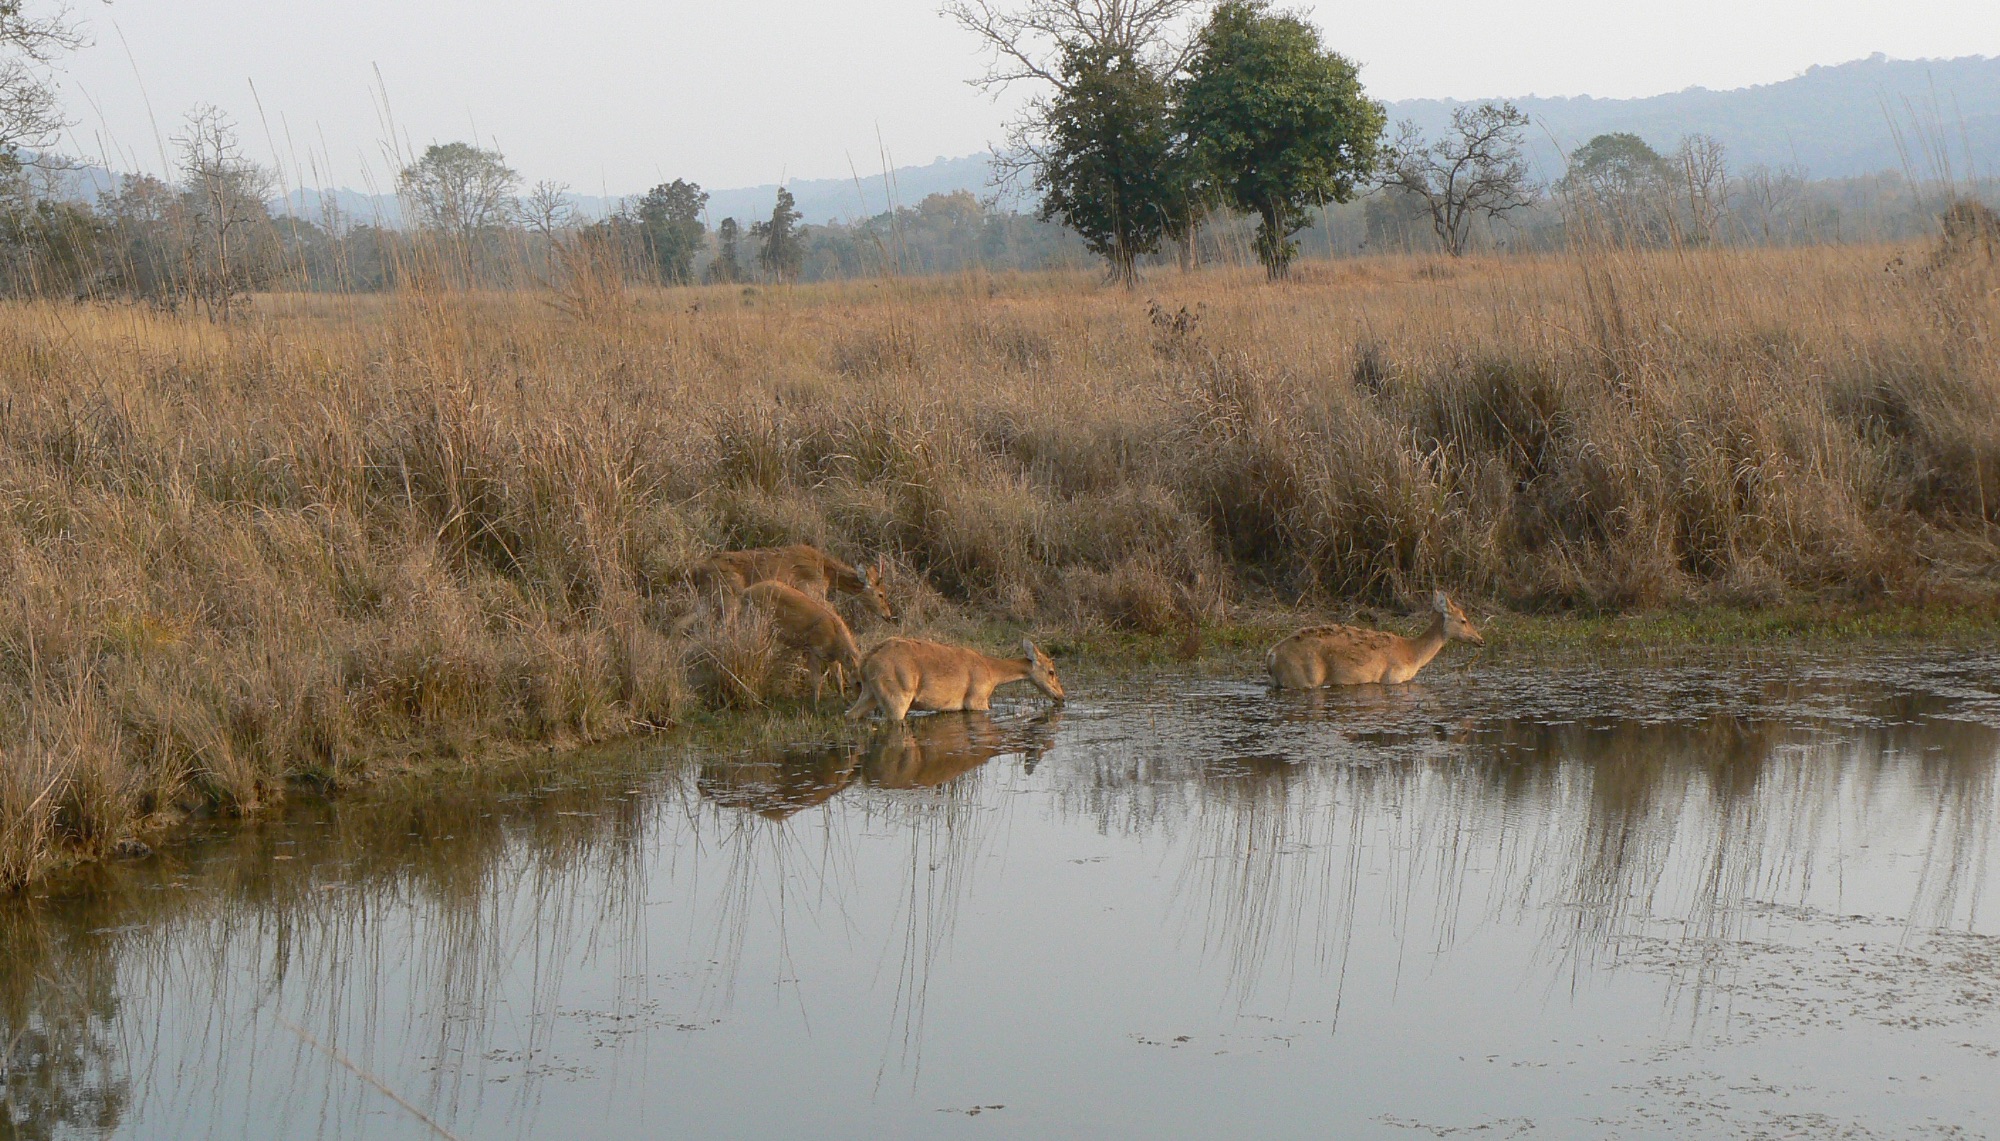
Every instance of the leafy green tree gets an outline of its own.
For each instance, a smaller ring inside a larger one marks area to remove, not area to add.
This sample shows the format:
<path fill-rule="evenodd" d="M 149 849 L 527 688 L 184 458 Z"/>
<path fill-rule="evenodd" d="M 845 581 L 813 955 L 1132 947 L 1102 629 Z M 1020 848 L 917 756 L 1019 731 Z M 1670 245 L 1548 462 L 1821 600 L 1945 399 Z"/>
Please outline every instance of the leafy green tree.
<path fill-rule="evenodd" d="M 740 235 L 740 226 L 734 217 L 722 219 L 717 228 L 717 255 L 705 270 L 705 280 L 711 283 L 729 284 L 742 280 L 743 272 L 739 253 Z"/>
<path fill-rule="evenodd" d="M 678 179 L 673 182 L 656 186 L 641 199 L 637 211 L 647 252 L 662 282 L 668 284 L 687 284 L 694 282 L 694 262 L 707 231 L 701 217 L 709 196 L 696 184 Z"/>
<path fill-rule="evenodd" d="M 780 187 L 770 220 L 752 225 L 752 233 L 760 242 L 758 257 L 760 266 L 771 281 L 783 282 L 795 280 L 803 264 L 805 250 L 803 228 L 798 225 L 802 216 L 796 208 L 795 198 L 787 188 Z"/>
<path fill-rule="evenodd" d="M 1565 174 L 1556 187 L 1568 207 L 1571 222 L 1580 224 L 1582 231 L 1622 242 L 1658 243 L 1667 239 L 1670 218 L 1667 197 L 1671 172 L 1667 160 L 1636 134 L 1621 132 L 1597 135 L 1570 154 Z"/>
<path fill-rule="evenodd" d="M 0 186 L 0 290 L 11 296 L 82 297 L 90 292 L 105 237 L 105 225 L 89 210 L 76 204 L 17 192 L 14 186 Z"/>
<path fill-rule="evenodd" d="M 1282 278 L 1298 248 L 1289 236 L 1310 223 L 1312 209 L 1326 203 L 1352 200 L 1359 182 L 1373 169 L 1385 117 L 1380 105 L 1364 95 L 1354 64 L 1323 46 L 1315 28 L 1298 15 L 1273 11 L 1266 0 L 1229 0 L 1217 7 L 1199 35 L 1181 95 L 1180 119 L 1198 165 L 1223 201 L 1258 216 L 1257 250 L 1270 278 Z"/>
<path fill-rule="evenodd" d="M 1566 188 L 1599 190 L 1610 194 L 1621 194 L 1655 189 L 1666 180 L 1668 173 L 1667 161 L 1638 135 L 1624 132 L 1599 134 L 1570 154 L 1563 182 Z"/>
<path fill-rule="evenodd" d="M 429 146 L 422 157 L 399 172 L 399 187 L 422 225 L 461 241 L 469 241 L 482 231 L 505 221 L 509 216 L 519 175 L 506 165 L 503 154 L 459 141 Z"/>
<path fill-rule="evenodd" d="M 1522 135 L 1530 119 L 1510 102 L 1491 102 L 1453 110 L 1451 130 L 1434 142 L 1426 139 L 1414 123 L 1405 121 L 1382 156 L 1380 178 L 1384 188 L 1420 198 L 1430 214 L 1433 229 L 1447 254 L 1461 257 L 1470 240 L 1473 222 L 1482 214 L 1490 220 L 1531 204 L 1536 196 L 1521 149 Z"/>
<path fill-rule="evenodd" d="M 1167 84 L 1125 49 L 1084 46 L 1066 52 L 1058 94 L 1050 101 L 1045 126 L 1047 136 L 1035 180 L 1042 197 L 1039 216 L 1046 221 L 1059 221 L 1077 233 L 1092 251 L 1108 261 L 1114 278 L 1129 287 L 1136 283 L 1136 258 L 1157 250 L 1168 229 L 1179 181 L 1174 174 L 1179 158 L 1173 143 L 1171 93 Z"/>
<path fill-rule="evenodd" d="M 184 259 L 178 250 L 187 229 L 182 220 L 183 199 L 170 184 L 149 174 L 121 175 L 116 188 L 100 193 L 96 212 L 108 226 L 107 287 L 114 292 L 168 306 L 177 301 L 176 275 Z"/>
<path fill-rule="evenodd" d="M 1090 244 L 1111 262 L 1116 278 L 1133 281 L 1131 264 L 1122 251 L 1157 248 L 1159 237 L 1147 239 L 1130 224 L 1141 213 L 1152 213 L 1145 227 L 1161 226 L 1161 236 L 1181 244 L 1186 266 L 1205 206 L 1181 149 L 1169 147 L 1159 168 L 1134 167 L 1125 160 L 1158 148 L 1160 134 L 1172 136 L 1171 120 L 1158 132 L 1147 119 L 1154 84 L 1166 92 L 1160 103 L 1171 103 L 1171 83 L 1184 73 L 1196 41 L 1192 31 L 1215 0 L 944 0 L 940 12 L 974 35 L 988 53 L 988 71 L 973 83 L 995 93 L 1023 81 L 1037 89 L 1008 125 L 1006 144 L 996 152 L 996 168 L 1005 179 L 1027 178 L 1045 191 L 1052 184 L 1080 192 L 1041 219 L 1068 217 L 1072 206 L 1098 236 Z M 1122 141 L 1101 130 L 1125 117 L 1134 133 Z M 1152 183 L 1139 203 L 1129 196 L 1138 182 Z M 1100 198 L 1115 185 L 1123 189 L 1113 198 Z M 1106 218 L 1124 219 L 1107 230 Z"/>

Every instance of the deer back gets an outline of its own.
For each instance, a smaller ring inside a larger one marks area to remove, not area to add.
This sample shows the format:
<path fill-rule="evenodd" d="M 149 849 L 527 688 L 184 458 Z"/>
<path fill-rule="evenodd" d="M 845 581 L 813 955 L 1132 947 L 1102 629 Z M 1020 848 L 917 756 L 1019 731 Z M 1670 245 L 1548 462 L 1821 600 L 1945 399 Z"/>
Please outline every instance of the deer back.
<path fill-rule="evenodd" d="M 745 592 L 745 598 L 770 612 L 781 638 L 789 644 L 808 651 L 825 660 L 856 666 L 860 661 L 859 649 L 846 623 L 832 607 L 792 586 L 773 580 L 756 583 Z"/>

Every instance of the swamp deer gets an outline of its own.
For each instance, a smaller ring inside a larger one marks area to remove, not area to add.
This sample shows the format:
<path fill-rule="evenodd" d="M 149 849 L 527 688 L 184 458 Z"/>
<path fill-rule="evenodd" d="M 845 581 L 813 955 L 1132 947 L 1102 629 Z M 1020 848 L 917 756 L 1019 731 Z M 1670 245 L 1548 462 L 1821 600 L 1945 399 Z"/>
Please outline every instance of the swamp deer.
<path fill-rule="evenodd" d="M 1383 632 L 1339 625 L 1310 627 L 1286 637 L 1267 653 L 1266 666 L 1276 687 L 1304 689 L 1326 686 L 1408 682 L 1441 651 L 1448 640 L 1460 640 L 1483 646 L 1483 638 L 1459 607 L 1439 590 L 1431 599 L 1435 616 L 1428 630 L 1416 639 Z"/>
<path fill-rule="evenodd" d="M 860 668 L 861 654 L 850 630 L 837 612 L 824 602 L 782 582 L 765 581 L 752 584 L 742 596 L 769 613 L 780 641 L 807 654 L 814 663 L 814 704 L 820 701 L 826 670 L 834 670 L 843 697 L 846 690 L 846 670 Z"/>
<path fill-rule="evenodd" d="M 791 546 L 722 552 L 700 563 L 693 574 L 698 588 L 722 593 L 726 610 L 733 614 L 735 599 L 760 582 L 777 582 L 823 600 L 836 592 L 858 595 L 866 606 L 885 621 L 895 619 L 883 586 L 888 568 L 887 556 L 878 556 L 874 566 L 857 569 L 805 543 Z"/>
<path fill-rule="evenodd" d="M 1060 705 L 1066 699 L 1051 659 L 1025 638 L 1021 644 L 1023 659 L 993 657 L 973 650 L 908 638 L 890 638 L 873 649 L 860 667 L 860 695 L 847 712 L 848 719 L 857 720 L 875 709 L 892 721 L 903 721 L 911 708 L 936 711 L 989 710 L 993 691 L 1000 685 L 1026 680 Z"/>

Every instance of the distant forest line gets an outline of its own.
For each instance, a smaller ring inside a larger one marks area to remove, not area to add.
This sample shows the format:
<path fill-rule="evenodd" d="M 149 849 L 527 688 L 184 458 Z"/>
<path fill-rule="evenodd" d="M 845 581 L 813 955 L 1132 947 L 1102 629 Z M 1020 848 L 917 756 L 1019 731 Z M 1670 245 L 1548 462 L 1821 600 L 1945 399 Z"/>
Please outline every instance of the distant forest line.
<path fill-rule="evenodd" d="M 36 151 L 65 121 L 44 75 L 16 67 L 0 121 L 0 295 L 145 302 L 224 318 L 259 291 L 380 292 L 421 280 L 493 289 L 553 289 L 589 306 L 625 285 L 759 284 L 967 272 L 1107 269 L 1125 284 L 1158 267 L 1262 264 L 1275 280 L 1295 257 L 1544 252 L 1578 245 L 1779 247 L 1900 241 L 1937 234 L 1939 218 L 1963 199 L 2000 206 L 2000 181 L 1976 170 L 1983 139 L 2000 127 L 2000 60 L 1860 61 L 1737 92 L 1689 91 L 1642 100 L 1411 101 L 1398 121 L 1362 90 L 1354 63 L 1325 46 L 1316 27 L 1261 0 L 1161 0 L 1133 27 L 1074 0 L 1046 0 L 1018 10 L 946 5 L 1006 66 L 978 82 L 999 86 L 1032 76 L 1051 93 L 1010 128 L 1009 144 L 991 160 L 1015 177 L 988 195 L 948 186 L 966 160 L 939 160 L 903 199 L 892 171 L 873 190 L 854 178 L 854 198 L 892 206 L 858 220 L 831 220 L 782 185 L 765 200 L 677 179 L 608 203 L 547 180 L 527 186 L 502 153 L 467 142 L 435 142 L 396 173 L 392 211 L 343 209 L 352 193 L 303 190 L 245 152 L 240 126 L 212 105 L 192 109 L 171 136 L 171 174 L 115 174 Z M 0 27 L 0 47 L 46 63 L 78 40 L 59 22 Z M 1910 94 L 1939 75 L 1974 99 L 1955 127 Z M 1893 162 L 1898 169 L 1817 179 L 1803 162 L 1768 162 L 1779 142 L 1832 161 L 1836 172 Z M 1051 12 L 1073 20 L 1036 31 Z"/>
<path fill-rule="evenodd" d="M 959 190 L 853 222 L 792 226 L 790 266 L 776 266 L 765 255 L 767 219 L 701 221 L 676 264 L 664 265 L 634 202 L 599 221 L 532 220 L 513 210 L 455 234 L 424 227 L 403 228 L 346 219 L 330 209 L 318 220 L 274 213 L 264 201 L 239 203 L 233 266 L 210 269 L 234 278 L 226 286 L 239 294 L 258 291 L 372 292 L 397 288 L 413 277 L 446 272 L 465 285 L 506 289 L 582 289 L 581 277 L 653 284 L 838 280 L 869 276 L 1092 269 L 1102 263 L 1064 226 Z M 90 205 L 16 196 L 0 220 L 0 287 L 13 296 L 146 299 L 170 306 L 216 300 L 217 287 L 190 288 L 186 279 L 204 276 L 200 210 L 189 189 L 139 175 Z M 1813 181 L 1800 172 L 1754 169 L 1729 175 L 1714 240 L 1729 246 L 1789 246 L 1894 242 L 1933 235 L 1939 212 L 1955 197 L 1975 197 L 2000 207 L 2000 179 L 1941 186 L 1892 173 Z M 1351 202 L 1327 205 L 1297 238 L 1302 257 L 1319 259 L 1443 252 L 1419 203 L 1380 190 Z M 1474 247 L 1503 252 L 1553 251 L 1576 239 L 1579 221 L 1574 203 L 1546 194 L 1529 207 L 1478 229 Z M 1253 217 L 1217 212 L 1201 225 L 1191 249 L 1148 256 L 1140 264 L 1155 269 L 1184 263 L 1255 265 Z M 1677 241 L 1669 229 L 1633 228 L 1619 239 L 1631 245 Z"/>

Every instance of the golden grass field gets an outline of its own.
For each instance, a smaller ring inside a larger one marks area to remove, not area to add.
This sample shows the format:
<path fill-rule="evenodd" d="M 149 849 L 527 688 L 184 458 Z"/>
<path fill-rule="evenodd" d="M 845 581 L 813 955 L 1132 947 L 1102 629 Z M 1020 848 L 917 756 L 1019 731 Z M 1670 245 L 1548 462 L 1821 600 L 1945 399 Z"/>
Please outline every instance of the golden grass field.
<path fill-rule="evenodd" d="M 249 317 L 226 326 L 140 308 L 17 303 L 0 308 L 0 574 L 0 884 L 17 887 L 188 811 L 255 811 L 301 781 L 341 784 L 416 757 L 478 760 L 797 699 L 762 630 L 673 627 L 692 601 L 684 572 L 713 549 L 808 540 L 851 560 L 889 553 L 905 627 L 973 631 L 998 622 L 1059 638 L 1115 629 L 1157 634 L 1304 607 L 1403 606 L 1440 585 L 1492 611 L 1631 611 L 1816 602 L 1948 605 L 1992 597 L 2000 500 L 2000 281 L 1988 252 L 1844 247 L 1783 251 L 1666 251 L 1466 260 L 1378 259 L 1302 265 L 1280 286 L 1243 271 L 1157 272 L 1134 293 L 1082 276 L 980 276 L 766 288 L 258 297 Z"/>

